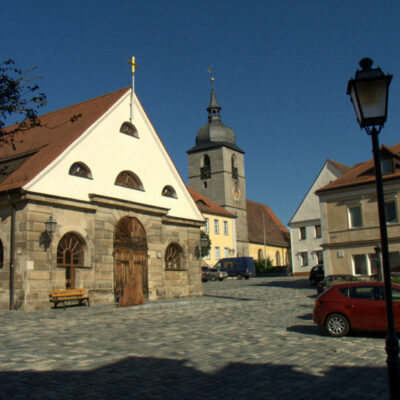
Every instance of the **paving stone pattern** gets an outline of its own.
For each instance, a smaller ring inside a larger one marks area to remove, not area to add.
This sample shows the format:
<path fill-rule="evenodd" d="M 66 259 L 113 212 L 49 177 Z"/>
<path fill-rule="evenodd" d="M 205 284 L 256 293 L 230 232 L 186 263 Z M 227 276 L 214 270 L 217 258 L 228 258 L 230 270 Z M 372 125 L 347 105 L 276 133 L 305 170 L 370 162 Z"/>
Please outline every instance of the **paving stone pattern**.
<path fill-rule="evenodd" d="M 312 311 L 315 293 L 305 279 L 282 277 L 229 280 L 203 283 L 205 297 L 195 299 L 158 302 L 136 307 L 118 308 L 112 306 L 84 307 L 28 312 L 0 312 L 0 399 L 162 399 L 281 399 L 387 399 L 387 377 L 383 334 L 358 333 L 345 338 L 332 338 L 324 335 L 312 322 Z"/>

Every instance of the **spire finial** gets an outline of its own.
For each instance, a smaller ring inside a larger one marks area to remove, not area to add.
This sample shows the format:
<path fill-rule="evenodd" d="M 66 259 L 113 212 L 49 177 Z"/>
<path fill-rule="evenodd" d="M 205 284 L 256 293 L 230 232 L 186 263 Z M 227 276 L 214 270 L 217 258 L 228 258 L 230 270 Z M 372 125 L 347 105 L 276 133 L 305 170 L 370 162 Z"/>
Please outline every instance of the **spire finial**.
<path fill-rule="evenodd" d="M 132 65 L 132 86 L 131 91 L 130 110 L 130 122 L 132 123 L 134 115 L 134 104 L 133 106 L 134 100 L 134 96 L 135 84 L 134 86 L 135 80 L 134 82 L 135 68 L 139 66 L 136 64 L 135 63 L 135 58 L 136 57 L 132 56 L 132 60 L 127 62 Z"/>
<path fill-rule="evenodd" d="M 211 86 L 213 90 L 214 88 L 214 83 L 215 79 L 213 75 L 214 71 L 215 72 L 213 68 L 213 64 L 212 66 L 211 64 L 207 71 L 211 76 L 210 80 L 211 82 Z"/>

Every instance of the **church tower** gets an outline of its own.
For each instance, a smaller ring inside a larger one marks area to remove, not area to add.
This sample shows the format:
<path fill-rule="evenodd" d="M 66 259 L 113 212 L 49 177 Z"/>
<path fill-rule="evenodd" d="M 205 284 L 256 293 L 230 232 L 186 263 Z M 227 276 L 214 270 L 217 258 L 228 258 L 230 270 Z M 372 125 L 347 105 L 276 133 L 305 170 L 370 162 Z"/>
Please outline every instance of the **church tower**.
<path fill-rule="evenodd" d="M 246 202 L 244 158 L 244 151 L 236 146 L 236 135 L 232 129 L 223 124 L 220 114 L 221 108 L 216 98 L 214 86 L 214 78 L 211 78 L 211 95 L 210 102 L 207 108 L 209 122 L 198 131 L 194 147 L 187 151 L 188 159 L 189 186 L 237 216 L 236 222 L 237 256 L 249 256 Z"/>

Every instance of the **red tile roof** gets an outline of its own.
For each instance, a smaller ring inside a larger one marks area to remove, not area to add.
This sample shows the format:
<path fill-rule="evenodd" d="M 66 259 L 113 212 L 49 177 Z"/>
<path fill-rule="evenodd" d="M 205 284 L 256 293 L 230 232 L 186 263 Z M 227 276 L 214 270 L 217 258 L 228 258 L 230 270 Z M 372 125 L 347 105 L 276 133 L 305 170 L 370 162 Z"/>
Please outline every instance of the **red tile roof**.
<path fill-rule="evenodd" d="M 80 103 L 40 116 L 41 126 L 26 131 L 15 133 L 14 138 L 14 146 L 7 144 L 0 145 L 0 174 L 3 173 L 3 180 L 0 175 L 0 191 L 20 188 L 26 184 L 53 161 L 97 120 L 118 100 L 130 89 L 129 87 Z M 10 166 L 11 171 L 3 170 L 6 166 Z"/>
<path fill-rule="evenodd" d="M 205 213 L 232 218 L 236 218 L 236 216 L 215 203 L 205 196 L 201 194 L 193 189 L 189 187 L 187 187 L 188 190 L 193 199 L 201 213 Z"/>
<path fill-rule="evenodd" d="M 265 236 L 266 244 L 281 247 L 290 248 L 290 236 L 288 231 L 268 206 L 266 205 L 249 200 L 247 200 L 247 212 L 248 230 L 249 242 L 263 244 L 264 242 L 264 226 L 265 226 Z M 263 220 L 265 225 L 263 226 Z"/>
<path fill-rule="evenodd" d="M 327 191 L 340 188 L 344 188 L 366 184 L 370 184 L 375 182 L 374 162 L 372 158 L 370 160 L 357 164 L 342 176 L 333 181 L 316 191 L 317 195 Z M 400 159 L 400 143 L 390 147 L 383 145 L 381 148 L 381 154 L 391 158 Z M 397 166 L 394 171 L 394 173 L 382 175 L 384 181 L 400 178 L 400 165 L 397 160 Z"/>
<path fill-rule="evenodd" d="M 333 165 L 343 174 L 349 171 L 352 167 L 349 166 L 338 162 L 331 159 L 328 159 L 331 163 Z"/>

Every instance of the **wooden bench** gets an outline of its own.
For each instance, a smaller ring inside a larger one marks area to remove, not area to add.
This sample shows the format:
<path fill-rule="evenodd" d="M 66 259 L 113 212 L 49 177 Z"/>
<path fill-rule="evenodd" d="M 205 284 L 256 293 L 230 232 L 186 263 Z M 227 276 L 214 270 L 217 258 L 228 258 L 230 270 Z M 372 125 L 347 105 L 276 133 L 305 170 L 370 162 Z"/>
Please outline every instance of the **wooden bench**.
<path fill-rule="evenodd" d="M 85 301 L 88 306 L 90 306 L 90 297 L 88 294 L 86 289 L 62 289 L 58 290 L 52 290 L 49 295 L 50 301 L 54 303 L 54 308 L 57 308 L 58 303 L 62 302 L 65 309 L 66 303 L 73 302 L 79 302 L 75 305 L 83 306 Z"/>

